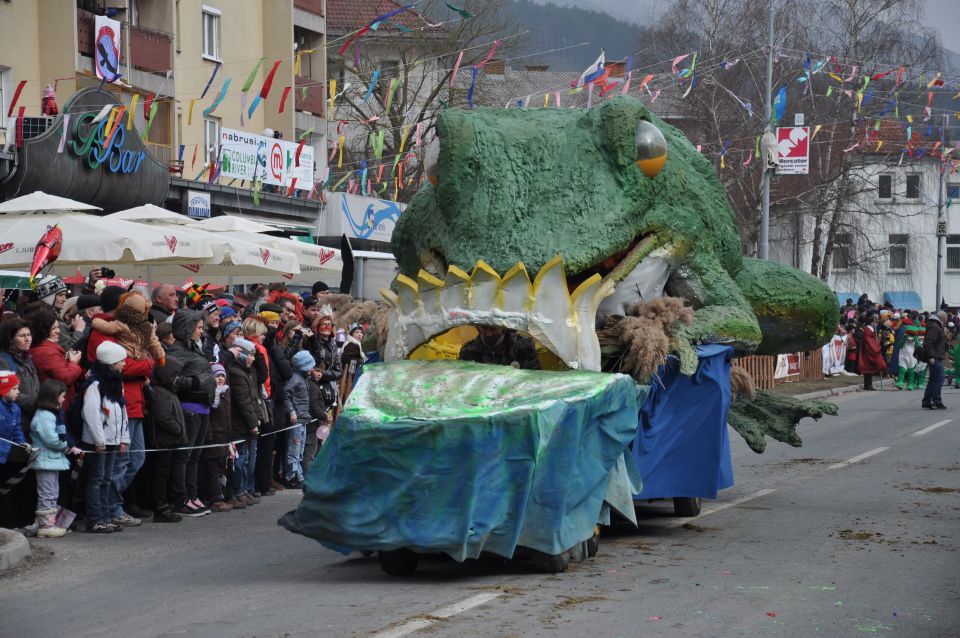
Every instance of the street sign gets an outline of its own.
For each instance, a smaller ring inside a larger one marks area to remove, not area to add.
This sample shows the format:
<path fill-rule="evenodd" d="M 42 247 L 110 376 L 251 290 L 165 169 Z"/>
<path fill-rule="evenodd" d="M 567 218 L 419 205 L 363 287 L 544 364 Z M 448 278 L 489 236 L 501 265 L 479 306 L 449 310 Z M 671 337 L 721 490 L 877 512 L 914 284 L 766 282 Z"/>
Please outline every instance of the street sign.
<path fill-rule="evenodd" d="M 781 175 L 804 175 L 809 173 L 809 127 L 778 127 L 777 132 L 777 143 L 780 162 L 776 172 Z"/>
<path fill-rule="evenodd" d="M 804 124 L 804 114 L 802 113 L 796 113 L 794 119 L 794 126 L 803 126 Z"/>

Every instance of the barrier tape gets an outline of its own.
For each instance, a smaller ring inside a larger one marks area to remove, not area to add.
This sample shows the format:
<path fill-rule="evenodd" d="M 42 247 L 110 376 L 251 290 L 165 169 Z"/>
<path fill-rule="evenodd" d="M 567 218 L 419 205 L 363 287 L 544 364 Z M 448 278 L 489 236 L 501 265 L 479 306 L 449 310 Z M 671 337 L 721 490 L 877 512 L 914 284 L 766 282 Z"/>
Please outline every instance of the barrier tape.
<path fill-rule="evenodd" d="M 244 438 L 225 443 L 171 448 L 165 448 L 127 449 L 126 453 L 137 452 L 149 453 L 154 452 L 180 451 L 226 447 L 250 441 L 250 438 Z M 304 423 L 299 423 L 274 431 L 258 434 L 257 438 L 275 435 L 285 431 L 291 430 L 301 425 L 306 426 L 321 419 L 312 419 Z M 84 455 L 89 454 L 112 454 L 120 452 L 118 450 L 98 452 L 94 450 L 83 450 Z M 6 442 L 21 448 L 25 448 L 29 446 L 0 437 L 0 441 Z M 40 448 L 31 448 L 32 460 L 39 454 Z M 0 496 L 6 492 L 0 491 Z"/>
<path fill-rule="evenodd" d="M 14 475 L 7 479 L 0 487 L 0 496 L 6 495 L 14 487 L 24 479 L 39 455 L 40 449 L 29 447 L 28 452 L 29 456 L 28 463 Z M 0 436 L 0 440 L 5 441 L 22 448 L 28 447 L 18 443 L 10 441 Z"/>

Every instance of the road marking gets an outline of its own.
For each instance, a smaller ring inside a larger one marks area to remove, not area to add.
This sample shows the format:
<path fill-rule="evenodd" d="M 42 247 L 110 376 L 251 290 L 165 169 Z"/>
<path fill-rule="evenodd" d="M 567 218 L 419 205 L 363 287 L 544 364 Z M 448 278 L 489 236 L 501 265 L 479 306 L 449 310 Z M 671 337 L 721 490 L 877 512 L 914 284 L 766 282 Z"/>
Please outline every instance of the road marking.
<path fill-rule="evenodd" d="M 754 493 L 734 500 L 705 509 L 697 517 L 689 517 L 676 519 L 670 522 L 670 526 L 677 527 L 699 519 L 717 512 L 730 508 L 775 492 L 777 489 L 769 488 L 765 488 Z"/>
<path fill-rule="evenodd" d="M 947 419 L 931 425 L 922 429 L 912 433 L 911 436 L 916 437 L 922 436 L 939 428 L 943 426 L 952 421 L 952 419 Z"/>
<path fill-rule="evenodd" d="M 398 638 L 433 625 L 439 620 L 448 618 L 484 604 L 502 595 L 502 592 L 485 592 L 473 596 L 430 613 L 427 618 L 415 619 L 389 629 L 384 630 L 373 635 L 372 638 Z"/>
<path fill-rule="evenodd" d="M 844 461 L 828 466 L 827 470 L 836 469 L 857 463 L 868 458 L 886 451 L 890 449 L 890 447 L 879 447 L 856 456 Z"/>

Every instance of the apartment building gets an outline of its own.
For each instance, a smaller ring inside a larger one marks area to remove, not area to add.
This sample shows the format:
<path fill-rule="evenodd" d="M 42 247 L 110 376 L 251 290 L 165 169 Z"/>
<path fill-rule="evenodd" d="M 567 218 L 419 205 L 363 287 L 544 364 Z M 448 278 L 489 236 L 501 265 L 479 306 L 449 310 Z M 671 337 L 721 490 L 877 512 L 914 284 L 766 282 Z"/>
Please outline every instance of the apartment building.
<path fill-rule="evenodd" d="M 318 180 L 325 168 L 325 0 L 0 0 L 0 175 L 4 197 L 39 189 L 84 200 L 110 209 L 149 202 L 200 215 L 236 212 L 315 230 L 321 208 L 312 179 L 302 176 L 294 189 L 287 189 L 288 179 L 254 197 L 252 180 L 224 174 L 222 131 L 232 129 L 255 143 L 255 136 L 282 137 L 287 155 L 304 132 L 307 146 L 313 149 L 314 175 Z M 122 105 L 130 122 L 117 153 L 145 154 L 133 171 L 92 171 L 70 153 L 72 139 L 83 135 L 79 116 L 104 104 Z M 119 32 L 118 82 L 103 82 L 96 74 L 97 63 L 109 64 L 102 33 L 103 18 L 114 20 Z M 54 87 L 61 114 L 55 118 L 40 114 L 45 86 Z M 250 114 L 250 107 L 277 61 L 269 94 Z M 10 118 L 7 114 L 21 80 L 27 80 Z M 249 90 L 241 99 L 241 87 L 260 62 Z M 214 110 L 210 108 L 229 79 L 226 95 Z M 57 166 L 57 170 L 39 170 L 42 165 Z M 190 207 L 191 197 L 203 205 Z M 16 117 L 23 106 L 25 118 Z"/>

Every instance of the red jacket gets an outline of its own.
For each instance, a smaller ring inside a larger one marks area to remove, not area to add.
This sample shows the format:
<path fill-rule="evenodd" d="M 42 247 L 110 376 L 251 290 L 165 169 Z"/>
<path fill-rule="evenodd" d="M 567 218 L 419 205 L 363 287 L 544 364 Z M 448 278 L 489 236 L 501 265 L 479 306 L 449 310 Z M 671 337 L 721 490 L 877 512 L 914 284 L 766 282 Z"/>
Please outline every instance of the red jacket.
<path fill-rule="evenodd" d="M 63 409 L 67 411 L 75 398 L 76 392 L 76 383 L 84 376 L 84 370 L 80 365 L 67 361 L 65 350 L 57 343 L 48 340 L 44 340 L 33 347 L 30 352 L 37 372 L 38 378 L 41 383 L 49 378 L 57 379 L 65 383 L 67 387 L 66 398 Z"/>
<path fill-rule="evenodd" d="M 141 360 L 133 359 L 128 356 L 123 370 L 124 384 L 124 396 L 127 402 L 128 418 L 144 419 L 144 401 L 142 388 L 145 380 L 149 379 L 152 373 L 153 361 L 149 358 Z M 105 341 L 116 342 L 112 336 L 106 335 L 96 330 L 91 330 L 87 344 L 87 360 L 91 362 L 96 361 L 96 348 Z M 115 317 L 101 312 L 93 318 L 102 318 L 106 321 L 114 321 Z"/>
<path fill-rule="evenodd" d="M 874 330 L 870 325 L 863 328 L 863 336 L 859 351 L 859 372 L 863 375 L 868 375 L 883 374 L 886 370 L 886 362 L 882 354 L 877 336 Z"/>

